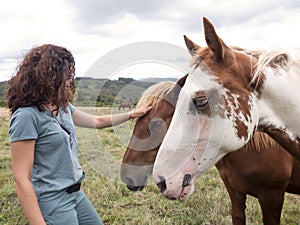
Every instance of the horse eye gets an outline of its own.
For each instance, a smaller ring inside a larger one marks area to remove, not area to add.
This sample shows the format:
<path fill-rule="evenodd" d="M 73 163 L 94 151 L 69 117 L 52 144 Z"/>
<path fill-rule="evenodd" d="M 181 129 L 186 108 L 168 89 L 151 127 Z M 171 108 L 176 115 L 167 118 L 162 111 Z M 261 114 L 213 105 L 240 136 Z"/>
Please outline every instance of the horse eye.
<path fill-rule="evenodd" d="M 150 124 L 150 129 L 157 129 L 161 127 L 163 122 L 162 120 L 154 120 L 156 121 L 152 121 Z"/>
<path fill-rule="evenodd" d="M 206 96 L 199 96 L 201 97 L 197 97 L 193 99 L 193 103 L 196 108 L 203 107 L 207 105 L 208 103 L 208 98 L 207 100 Z"/>

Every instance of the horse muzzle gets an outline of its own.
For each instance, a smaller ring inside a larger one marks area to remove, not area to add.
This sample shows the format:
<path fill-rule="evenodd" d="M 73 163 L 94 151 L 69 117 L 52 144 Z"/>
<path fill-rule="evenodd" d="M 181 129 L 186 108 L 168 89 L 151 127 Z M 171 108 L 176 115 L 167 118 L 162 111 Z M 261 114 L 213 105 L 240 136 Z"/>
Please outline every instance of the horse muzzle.
<path fill-rule="evenodd" d="M 160 181 L 156 184 L 162 194 L 167 198 L 171 200 L 180 200 L 184 201 L 185 200 L 192 194 L 194 190 L 194 186 L 192 176 L 191 174 L 185 174 L 182 179 L 181 182 L 174 182 L 174 179 L 165 179 L 165 177 L 159 177 Z"/>

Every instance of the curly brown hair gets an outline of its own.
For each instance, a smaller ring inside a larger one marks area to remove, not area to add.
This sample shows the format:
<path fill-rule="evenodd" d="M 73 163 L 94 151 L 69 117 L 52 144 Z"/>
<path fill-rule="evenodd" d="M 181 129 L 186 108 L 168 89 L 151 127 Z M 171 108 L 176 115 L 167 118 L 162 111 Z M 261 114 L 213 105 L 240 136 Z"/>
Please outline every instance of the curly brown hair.
<path fill-rule="evenodd" d="M 74 56 L 66 48 L 48 44 L 44 45 L 32 48 L 25 56 L 17 68 L 17 72 L 8 82 L 7 105 L 11 112 L 16 111 L 19 107 L 30 106 L 37 106 L 40 111 L 45 111 L 45 104 L 53 104 L 65 110 L 69 100 L 69 96 L 74 96 L 76 91 L 74 82 L 75 66 Z M 71 84 L 66 88 L 67 81 Z"/>

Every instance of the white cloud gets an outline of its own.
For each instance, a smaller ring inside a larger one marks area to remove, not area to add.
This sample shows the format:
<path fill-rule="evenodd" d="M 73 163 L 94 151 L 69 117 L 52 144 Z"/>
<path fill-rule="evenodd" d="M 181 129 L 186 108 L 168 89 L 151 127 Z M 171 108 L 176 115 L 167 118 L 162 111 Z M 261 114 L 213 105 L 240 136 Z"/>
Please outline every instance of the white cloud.
<path fill-rule="evenodd" d="M 181 68 L 176 67 L 173 65 L 169 65 L 164 63 L 158 62 L 138 62 L 131 65 L 128 65 L 113 74 L 110 78 L 112 80 L 116 79 L 120 77 L 128 77 L 129 74 L 131 78 L 138 80 L 148 78 L 179 78 L 185 75 L 185 72 L 181 70 Z"/>
<path fill-rule="evenodd" d="M 216 28 L 217 32 L 227 44 L 250 48 L 267 47 L 298 48 L 300 33 L 296 29 L 300 20 L 300 2 L 293 0 L 256 0 L 250 1 L 228 0 L 168 0 L 164 1 L 154 0 L 145 2 L 137 0 L 130 1 L 116 0 L 88 0 L 84 1 L 76 0 L 50 0 L 46 1 L 32 0 L 11 0 L 4 3 L 0 8 L 0 27 L 1 31 L 0 40 L 0 81 L 8 79 L 14 71 L 18 61 L 22 56 L 23 50 L 46 43 L 61 45 L 71 50 L 75 57 L 77 74 L 81 77 L 93 63 L 99 58 L 116 48 L 136 42 L 147 41 L 163 41 L 185 47 L 182 35 L 185 34 L 201 45 L 206 45 L 204 41 L 202 23 L 202 17 L 206 16 L 212 21 Z"/>
<path fill-rule="evenodd" d="M 1 62 L 0 63 L 0 72 L 1 70 L 0 77 L 0 82 L 3 81 L 10 79 L 14 73 L 13 69 L 17 66 L 17 60 L 13 59 L 6 59 Z"/>
<path fill-rule="evenodd" d="M 25 50 L 28 50 L 34 46 L 46 43 L 53 43 L 59 45 L 66 45 L 72 36 L 75 35 L 71 25 L 72 19 L 72 11 L 68 10 L 67 5 L 62 1 L 57 0 L 49 1 L 28 0 L 24 1 L 20 0 L 10 0 L 0 7 L 0 31 L 1 29 L 0 42 L 1 49 L 0 56 L 0 79 L 4 80 L 13 73 L 16 66 L 12 62 L 7 63 L 7 59 L 18 61 L 22 56 Z M 11 70 L 10 74 L 7 70 Z"/>

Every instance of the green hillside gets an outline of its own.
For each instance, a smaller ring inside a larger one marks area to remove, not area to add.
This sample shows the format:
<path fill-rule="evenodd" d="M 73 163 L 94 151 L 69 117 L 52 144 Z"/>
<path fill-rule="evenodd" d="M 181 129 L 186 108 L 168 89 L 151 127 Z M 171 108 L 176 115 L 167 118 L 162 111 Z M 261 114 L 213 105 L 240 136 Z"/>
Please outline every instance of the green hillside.
<path fill-rule="evenodd" d="M 92 78 L 80 77 L 75 79 L 75 84 L 77 88 L 78 95 L 75 104 L 82 106 L 108 106 L 121 104 L 120 103 L 125 100 L 128 101 L 132 104 L 135 105 L 140 97 L 142 92 L 147 88 L 155 83 L 154 81 L 141 81 L 135 80 L 131 78 L 119 78 L 118 80 L 100 79 Z M 5 98 L 7 89 L 6 82 L 0 82 L 0 107 L 5 105 Z"/>
<path fill-rule="evenodd" d="M 102 79 L 86 78 L 77 78 L 75 79 L 78 95 L 75 104 L 79 105 L 88 106 L 104 106 L 118 104 L 125 100 L 130 102 L 131 104 L 135 105 L 140 97 L 143 91 L 150 86 L 154 84 L 154 82 L 146 82 L 134 80 L 130 78 L 120 78 L 117 80 Z"/>
<path fill-rule="evenodd" d="M 7 91 L 6 83 L 8 82 L 0 82 L 0 107 L 4 107 L 6 104 L 5 98 L 6 94 L 6 89 Z"/>

